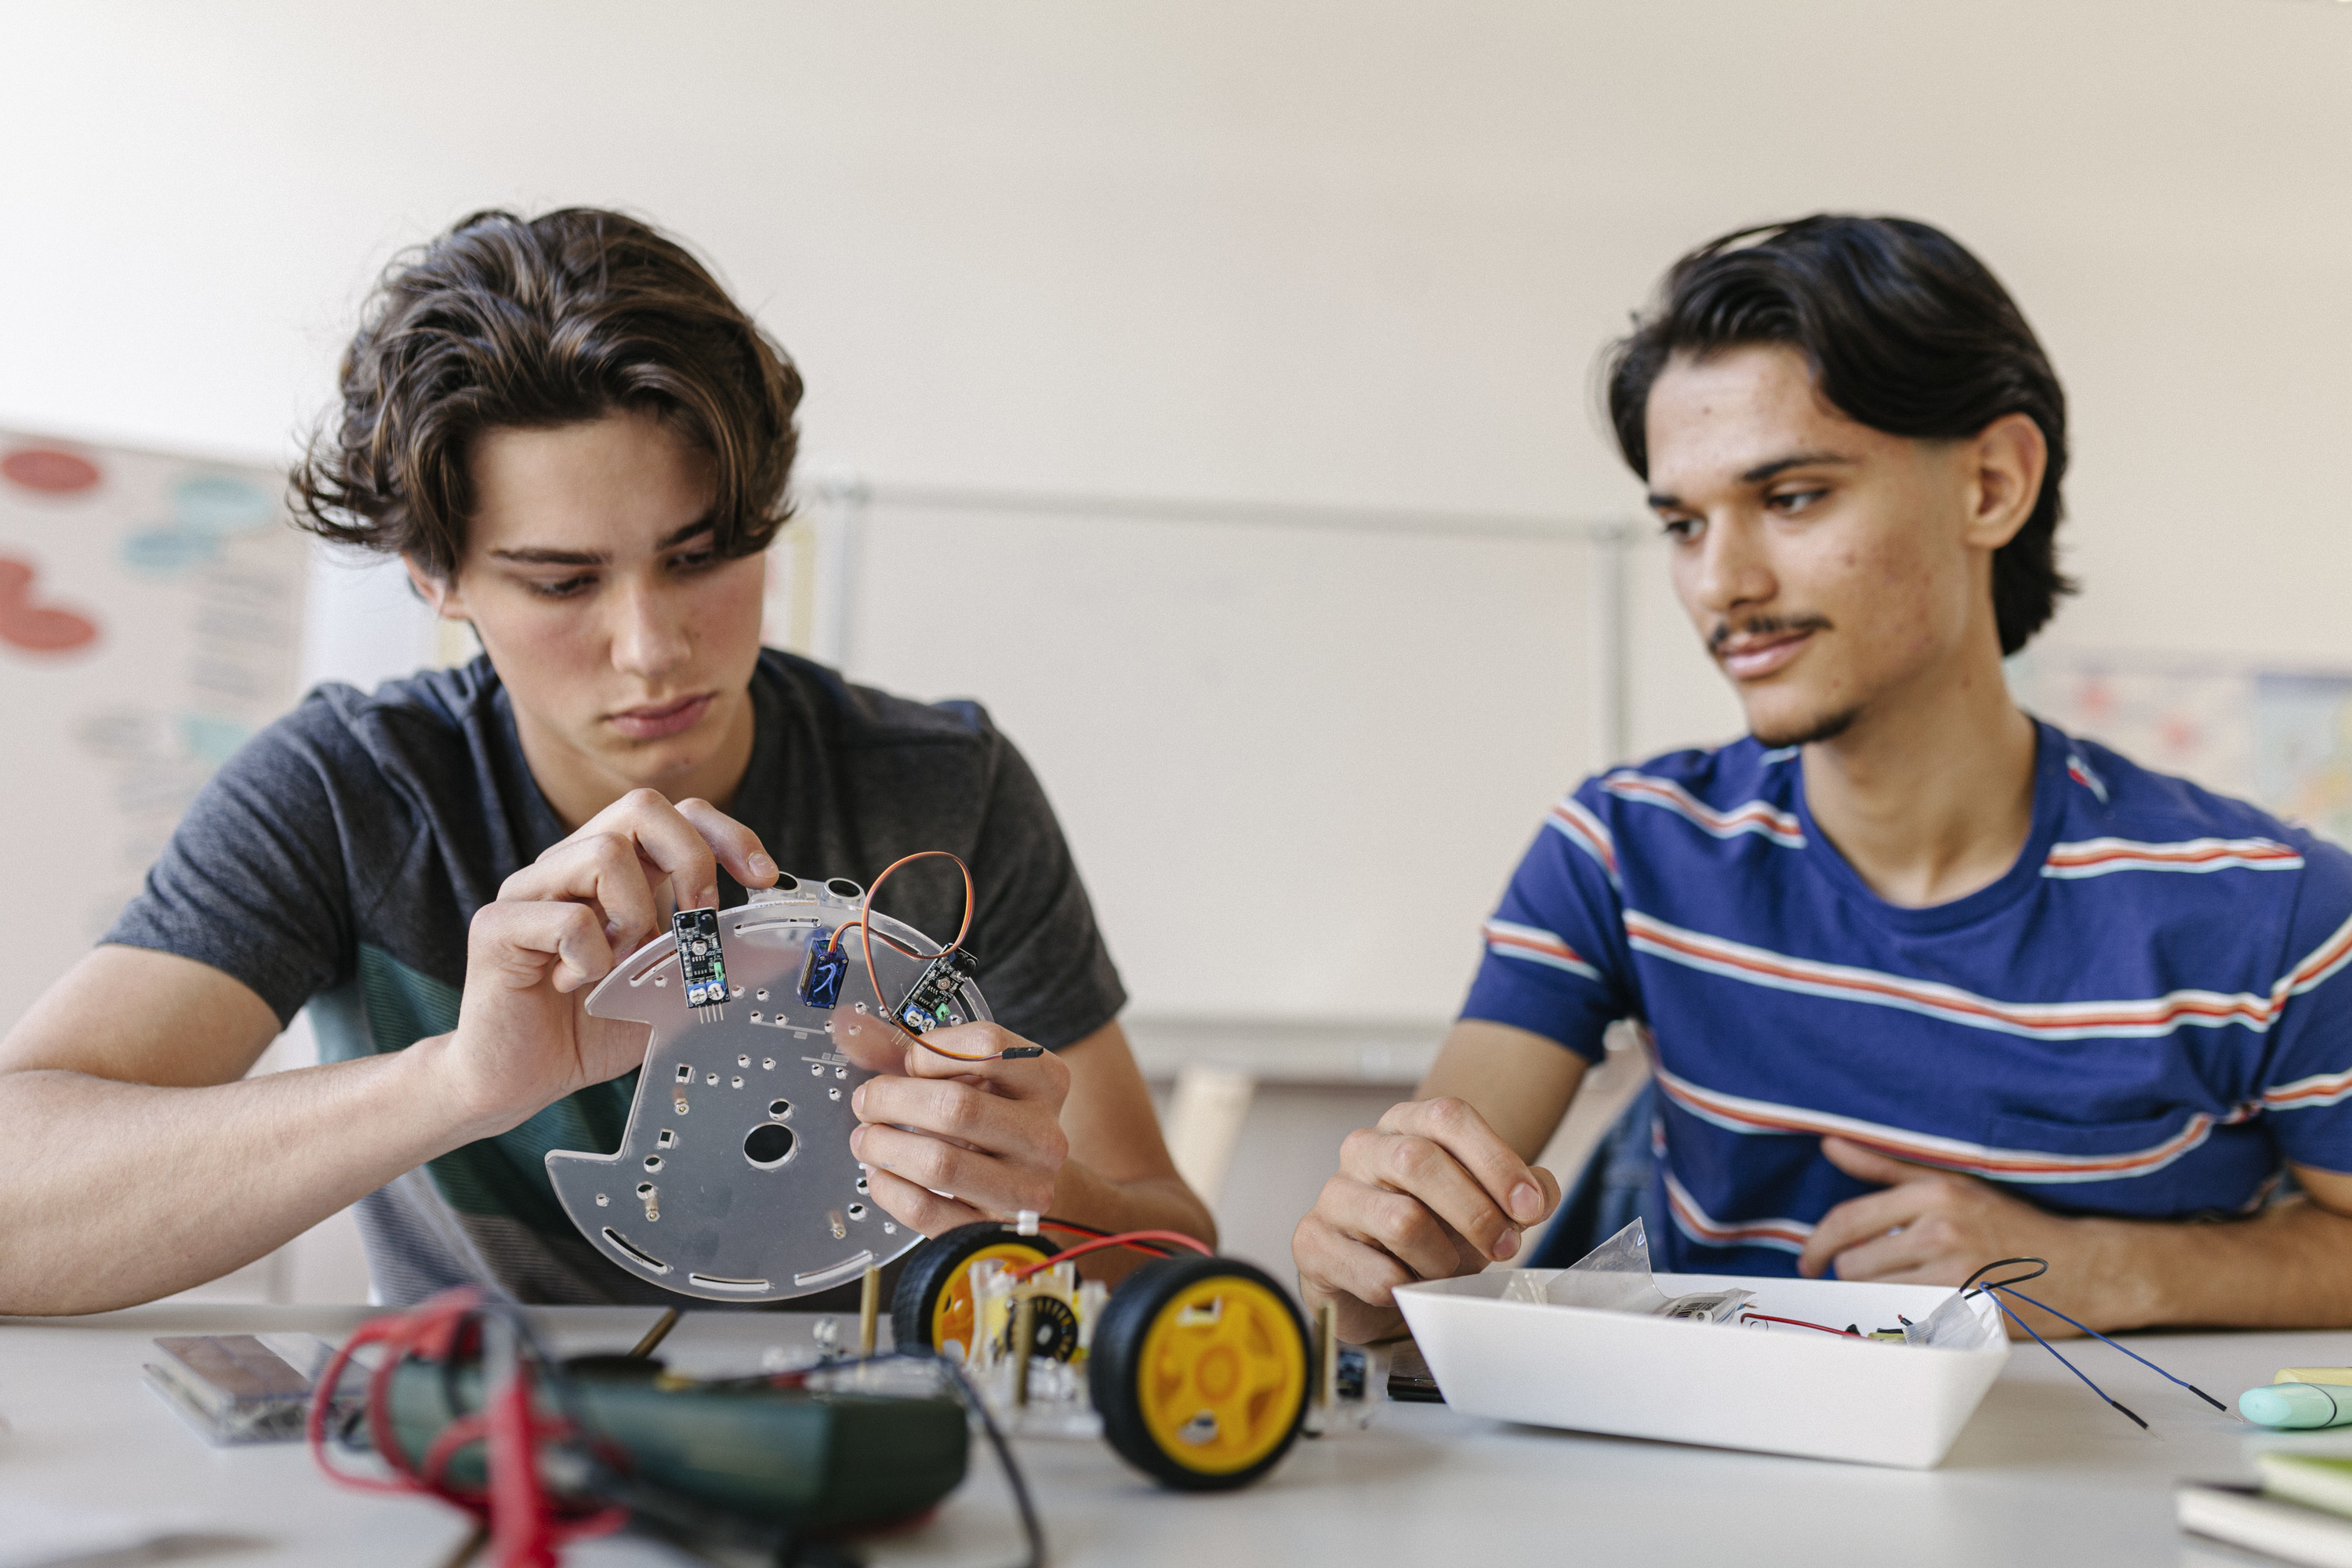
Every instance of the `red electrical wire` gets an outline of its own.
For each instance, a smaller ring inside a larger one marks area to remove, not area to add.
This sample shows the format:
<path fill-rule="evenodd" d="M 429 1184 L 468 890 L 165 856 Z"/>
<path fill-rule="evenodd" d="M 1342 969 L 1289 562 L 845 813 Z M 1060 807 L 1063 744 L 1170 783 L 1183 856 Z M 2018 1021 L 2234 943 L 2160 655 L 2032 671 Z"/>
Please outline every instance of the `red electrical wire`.
<path fill-rule="evenodd" d="M 488 1400 L 486 1424 L 490 1523 L 500 1568 L 557 1568 L 554 1518 L 539 1476 L 536 1441 L 539 1436 L 531 1409 L 530 1368 L 518 1348 L 511 1372 L 503 1387 Z"/>
<path fill-rule="evenodd" d="M 1107 1237 L 1117 1233 L 1105 1228 L 1049 1215 L 1039 1218 L 1038 1224 L 1041 1228 L 1064 1230 L 1090 1237 Z"/>
<path fill-rule="evenodd" d="M 1853 1330 L 1843 1330 L 1794 1319 L 1743 1310 L 1739 1318 L 1743 1323 L 1753 1321 L 1787 1324 L 1811 1329 L 1842 1337 L 1866 1338 Z"/>
<path fill-rule="evenodd" d="M 1185 1247 L 1203 1257 L 1214 1257 L 1213 1250 L 1196 1238 L 1170 1230 L 1140 1230 L 1097 1237 L 1035 1263 L 1008 1268 L 1007 1272 L 1014 1281 L 1024 1280 L 1054 1265 L 1112 1247 L 1129 1247 L 1143 1250 L 1137 1243 L 1161 1243 Z"/>
<path fill-rule="evenodd" d="M 390 1386 L 403 1361 L 448 1362 L 458 1352 L 479 1310 L 478 1291 L 465 1287 L 438 1295 L 414 1311 L 363 1323 L 334 1354 L 315 1389 L 307 1424 L 308 1445 L 320 1469 L 341 1485 L 376 1492 L 425 1492 L 465 1510 L 489 1528 L 499 1568 L 554 1568 L 556 1549 L 572 1540 L 609 1532 L 625 1523 L 628 1510 L 616 1505 L 583 1514 L 563 1512 L 545 1493 L 538 1472 L 540 1443 L 574 1435 L 569 1422 L 541 1420 L 532 1409 L 528 1363 L 518 1349 L 513 1374 L 488 1397 L 485 1411 L 458 1417 L 438 1434 L 420 1460 L 400 1447 L 391 1417 Z M 374 1447 L 394 1474 L 387 1480 L 340 1469 L 329 1459 L 326 1433 L 336 1390 L 356 1351 L 372 1344 L 383 1347 L 383 1359 L 370 1374 L 364 1414 Z M 478 1440 L 486 1446 L 487 1490 L 468 1492 L 446 1479 L 446 1468 L 460 1449 Z"/>
<path fill-rule="evenodd" d="M 1106 1238 L 1117 1234 L 1104 1228 L 1046 1215 L 1038 1221 L 1041 1229 L 1065 1231 L 1090 1237 Z M 1159 1242 L 1128 1242 L 1133 1249 L 1161 1257 L 1171 1256 L 1171 1249 Z"/>
<path fill-rule="evenodd" d="M 462 1319 L 473 1308 L 478 1293 L 467 1288 L 439 1295 L 412 1313 L 373 1320 L 362 1324 L 335 1353 L 317 1384 L 307 1425 L 308 1444 L 319 1466 L 331 1479 L 357 1489 L 396 1492 L 419 1490 L 413 1479 L 415 1473 L 392 1431 L 388 1413 L 390 1379 L 399 1362 L 414 1353 L 427 1359 L 446 1359 Z M 384 1356 L 370 1376 L 365 1413 L 373 1444 L 400 1479 L 388 1481 L 341 1471 L 328 1460 L 324 1432 L 332 1395 L 356 1351 L 372 1344 L 384 1346 Z"/>

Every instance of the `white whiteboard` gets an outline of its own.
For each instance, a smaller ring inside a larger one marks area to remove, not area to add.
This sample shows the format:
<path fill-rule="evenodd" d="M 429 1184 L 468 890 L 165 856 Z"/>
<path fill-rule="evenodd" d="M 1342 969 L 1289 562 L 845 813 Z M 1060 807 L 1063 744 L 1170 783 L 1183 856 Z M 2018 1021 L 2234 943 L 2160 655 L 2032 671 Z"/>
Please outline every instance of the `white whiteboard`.
<path fill-rule="evenodd" d="M 1549 804 L 1597 760 L 1592 548 L 1579 536 L 1482 537 L 1439 531 L 1349 531 L 1267 523 L 892 507 L 884 493 L 856 520 L 847 665 L 853 679 L 922 698 L 977 697 L 1030 759 L 1061 815 L 1139 1016 L 1435 1021 L 1454 1011 L 1478 952 L 1477 929 Z"/>
<path fill-rule="evenodd" d="M 12 895 L 0 917 L 0 1027 L 5 1027 L 110 924 L 203 782 L 245 739 L 289 707 L 295 695 L 305 578 L 304 542 L 284 524 L 282 473 L 0 432 L 0 732 L 6 736 L 6 763 L 0 771 L 0 842 Z"/>

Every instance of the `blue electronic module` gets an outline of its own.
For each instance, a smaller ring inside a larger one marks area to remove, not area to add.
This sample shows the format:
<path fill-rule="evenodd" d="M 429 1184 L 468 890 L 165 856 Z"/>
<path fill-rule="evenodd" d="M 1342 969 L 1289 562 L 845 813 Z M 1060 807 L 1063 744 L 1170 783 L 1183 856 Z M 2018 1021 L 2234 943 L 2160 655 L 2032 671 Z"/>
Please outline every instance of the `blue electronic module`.
<path fill-rule="evenodd" d="M 841 990 L 849 967 L 850 956 L 845 948 L 835 944 L 822 932 L 811 938 L 800 989 L 802 1002 L 808 1006 L 829 1009 L 839 1005 Z"/>

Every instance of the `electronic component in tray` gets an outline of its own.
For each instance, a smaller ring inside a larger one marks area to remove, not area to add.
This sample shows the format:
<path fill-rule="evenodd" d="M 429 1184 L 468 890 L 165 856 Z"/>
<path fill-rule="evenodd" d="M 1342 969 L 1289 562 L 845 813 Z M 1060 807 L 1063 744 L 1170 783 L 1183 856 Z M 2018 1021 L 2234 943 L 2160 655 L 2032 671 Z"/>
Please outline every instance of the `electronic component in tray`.
<path fill-rule="evenodd" d="M 729 995 L 729 980 L 719 935 L 718 911 L 707 910 L 677 911 L 673 920 L 673 933 L 683 974 L 686 1004 L 712 1022 L 723 1018 L 723 1005 Z"/>
<path fill-rule="evenodd" d="M 898 1022 L 918 1036 L 931 1029 L 965 1022 L 965 1015 L 960 1001 L 961 989 L 976 969 L 976 959 L 966 950 L 954 949 L 934 957 L 898 1007 Z"/>

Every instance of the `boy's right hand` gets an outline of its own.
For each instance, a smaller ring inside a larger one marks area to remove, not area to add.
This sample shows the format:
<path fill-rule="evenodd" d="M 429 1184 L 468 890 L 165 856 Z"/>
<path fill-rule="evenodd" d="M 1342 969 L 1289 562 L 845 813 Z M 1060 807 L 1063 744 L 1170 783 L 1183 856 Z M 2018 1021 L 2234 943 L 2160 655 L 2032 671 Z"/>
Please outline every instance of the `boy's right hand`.
<path fill-rule="evenodd" d="M 1373 1128 L 1357 1130 L 1343 1143 L 1341 1164 L 1293 1236 L 1294 1258 L 1310 1312 L 1324 1299 L 1335 1302 L 1339 1338 L 1358 1344 L 1395 1335 L 1404 1327 L 1391 1292 L 1399 1284 L 1469 1274 L 1517 1255 L 1521 1231 L 1549 1216 L 1559 1203 L 1560 1187 L 1549 1172 L 1524 1162 L 1470 1105 L 1456 1098 L 1399 1103 Z"/>
<path fill-rule="evenodd" d="M 667 929 L 672 910 L 717 907 L 719 864 L 748 888 L 772 886 L 779 872 L 754 833 L 701 799 L 675 804 L 647 787 L 631 792 L 505 882 L 496 901 L 480 908 L 471 923 L 461 1016 L 446 1057 L 457 1104 L 469 1122 L 493 1131 L 513 1126 L 567 1093 L 621 1075 L 642 1064 L 649 1033 L 643 1024 L 588 1017 L 583 994 L 624 957 Z"/>

